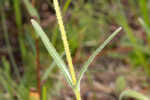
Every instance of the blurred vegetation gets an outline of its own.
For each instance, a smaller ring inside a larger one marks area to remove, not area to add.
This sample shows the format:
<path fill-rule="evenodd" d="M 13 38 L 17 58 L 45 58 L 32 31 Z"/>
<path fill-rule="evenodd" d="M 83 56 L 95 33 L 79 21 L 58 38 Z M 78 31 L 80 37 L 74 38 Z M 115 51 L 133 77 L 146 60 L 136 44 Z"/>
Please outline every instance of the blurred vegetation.
<path fill-rule="evenodd" d="M 120 35 L 121 36 L 116 37 L 114 43 L 113 41 L 112 46 L 107 46 L 105 55 L 112 57 L 116 59 L 120 59 L 124 62 L 132 66 L 133 70 L 140 69 L 149 77 L 150 75 L 150 33 L 150 14 L 149 16 L 150 8 L 150 0 L 59 0 L 63 12 L 64 20 L 69 42 L 73 58 L 74 63 L 79 63 L 83 61 L 97 46 L 103 42 L 103 40 L 119 26 L 123 26 L 123 30 Z M 37 56 L 36 41 L 37 37 L 30 23 L 30 19 L 33 18 L 40 22 L 41 25 L 51 40 L 53 44 L 59 53 L 64 57 L 64 50 L 61 39 L 56 19 L 52 0 L 0 0 L 0 55 L 0 100 L 16 100 L 17 97 L 20 100 L 27 100 L 29 94 L 31 93 L 31 89 L 33 88 L 37 89 L 37 83 L 36 54 Z M 51 96 L 55 96 L 62 95 L 58 92 L 63 87 L 60 81 L 61 77 L 61 73 L 60 73 L 52 59 L 48 54 L 40 40 L 39 42 L 39 60 L 41 68 L 41 72 L 40 73 L 41 77 L 42 91 L 44 96 L 42 100 L 46 100 L 46 93 L 48 93 L 47 98 L 51 98 Z"/>

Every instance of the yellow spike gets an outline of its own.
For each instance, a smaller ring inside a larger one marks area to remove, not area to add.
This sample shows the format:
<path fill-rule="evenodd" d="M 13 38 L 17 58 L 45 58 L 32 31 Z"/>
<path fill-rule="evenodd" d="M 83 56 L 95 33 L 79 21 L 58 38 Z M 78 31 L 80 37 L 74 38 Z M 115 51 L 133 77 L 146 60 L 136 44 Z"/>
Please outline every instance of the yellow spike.
<path fill-rule="evenodd" d="M 72 65 L 72 60 L 69 48 L 69 45 L 67 40 L 66 33 L 63 23 L 61 14 L 58 2 L 57 0 L 52 0 L 54 1 L 54 5 L 56 13 L 57 19 L 58 19 L 58 23 L 60 28 L 61 33 L 62 37 L 61 35 L 63 41 L 64 47 L 66 54 L 67 61 L 69 66 L 69 68 L 73 82 L 74 85 L 76 85 L 76 77 L 73 64 Z"/>

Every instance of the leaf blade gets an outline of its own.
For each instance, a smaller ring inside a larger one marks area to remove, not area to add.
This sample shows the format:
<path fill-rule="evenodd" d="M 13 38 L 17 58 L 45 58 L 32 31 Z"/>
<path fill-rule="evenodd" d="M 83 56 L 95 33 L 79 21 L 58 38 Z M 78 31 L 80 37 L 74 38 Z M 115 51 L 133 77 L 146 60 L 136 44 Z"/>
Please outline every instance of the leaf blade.
<path fill-rule="evenodd" d="M 66 65 L 61 58 L 54 47 L 53 46 L 45 33 L 38 23 L 33 19 L 31 19 L 31 22 L 36 32 L 39 36 L 44 44 L 48 52 L 54 60 L 55 61 L 57 65 L 63 73 L 67 81 L 71 87 L 73 87 L 72 80 L 70 75 L 66 67 Z"/>
<path fill-rule="evenodd" d="M 42 77 L 42 81 L 46 80 L 48 77 L 49 73 L 53 70 L 56 65 L 55 61 L 53 61 L 53 62 L 49 67 L 48 69 L 47 67 L 47 69 Z M 60 56 L 62 59 L 65 54 L 64 51 Z"/>
<path fill-rule="evenodd" d="M 150 30 L 149 26 L 145 23 L 143 19 L 139 18 L 138 19 L 141 25 L 144 29 L 147 35 L 147 39 L 149 40 L 150 43 Z"/>
<path fill-rule="evenodd" d="M 80 72 L 79 73 L 79 77 L 77 81 L 76 87 L 79 87 L 80 83 L 81 80 L 88 67 L 94 59 L 96 56 L 97 55 L 101 52 L 106 45 L 113 39 L 113 37 L 117 35 L 117 33 L 119 33 L 122 28 L 120 26 L 116 31 L 111 34 L 104 42 L 103 44 L 99 46 L 96 50 L 84 64 Z"/>
<path fill-rule="evenodd" d="M 30 0 L 23 0 L 23 1 L 25 5 L 27 10 L 31 17 L 36 17 L 39 21 L 40 17 L 36 9 L 37 8 L 34 8 L 30 2 L 28 1 Z"/>
<path fill-rule="evenodd" d="M 126 91 L 122 92 L 119 98 L 119 100 L 122 100 L 124 96 L 125 97 L 130 97 L 140 100 L 150 100 L 150 99 L 149 99 L 145 96 L 140 93 L 137 92 L 132 90 L 124 90 Z"/>

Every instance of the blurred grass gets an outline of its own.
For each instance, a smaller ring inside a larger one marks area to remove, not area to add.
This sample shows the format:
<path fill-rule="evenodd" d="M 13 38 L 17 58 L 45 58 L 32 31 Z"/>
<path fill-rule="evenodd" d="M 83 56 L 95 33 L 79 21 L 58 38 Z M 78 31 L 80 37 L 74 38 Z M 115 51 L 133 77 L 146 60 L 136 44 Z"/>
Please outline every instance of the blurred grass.
<path fill-rule="evenodd" d="M 6 24 L 6 20 L 5 11 L 4 13 L 2 6 L 1 9 L 1 15 L 2 13 L 1 18 L 2 26 L 4 34 L 5 41 L 6 43 L 9 56 L 11 62 L 15 71 L 15 73 L 18 79 L 20 79 L 20 75 L 18 70 L 17 67 L 15 59 L 12 52 L 12 48 L 9 40 L 8 28 Z M 4 63 L 7 63 L 6 60 L 3 59 L 4 66 L 5 65 L 7 65 Z M 8 66 L 7 67 L 8 69 Z"/>
<path fill-rule="evenodd" d="M 150 27 L 149 13 L 148 4 L 148 0 L 140 0 L 138 1 L 140 9 L 140 13 L 142 17 L 148 26 Z"/>
<path fill-rule="evenodd" d="M 13 0 L 14 11 L 16 24 L 17 25 L 18 33 L 17 32 L 18 35 L 19 45 L 21 53 L 22 60 L 24 61 L 25 64 L 26 54 L 27 53 L 26 48 L 24 42 L 23 28 L 22 23 L 22 19 L 21 8 L 21 4 L 20 0 Z"/>
<path fill-rule="evenodd" d="M 112 52 L 107 56 L 112 56 L 116 59 L 119 58 L 128 60 L 129 65 L 132 65 L 135 70 L 140 66 L 149 77 L 150 73 L 149 63 L 150 59 L 150 34 L 150 24 L 149 13 L 150 9 L 149 4 L 150 0 L 125 0 L 127 1 L 118 0 L 114 1 L 110 0 L 75 0 L 77 1 L 69 0 L 61 0 L 61 7 L 63 12 L 63 16 L 65 20 L 66 30 L 68 34 L 70 47 L 73 55 L 78 61 L 87 57 L 87 54 L 82 51 L 91 52 L 97 46 L 109 35 L 104 33 L 109 33 L 113 31 L 117 26 L 122 25 L 123 29 L 122 33 L 126 33 L 122 35 L 121 34 L 119 39 L 116 40 L 120 42 L 114 43 L 113 47 L 108 47 L 107 49 L 119 48 L 120 46 L 125 47 L 127 46 L 133 48 L 126 55 L 116 52 Z M 29 22 L 30 18 L 36 16 L 41 24 L 48 23 L 44 28 L 47 34 L 52 41 L 52 43 L 61 55 L 64 51 L 62 45 L 61 40 L 59 36 L 58 25 L 56 25 L 56 20 L 50 24 L 47 19 L 51 19 L 54 14 L 52 3 L 50 0 L 45 1 L 39 0 L 36 3 L 36 8 L 32 7 L 30 0 L 0 0 L 0 5 L 2 5 L 0 9 L 0 13 L 1 21 L 0 25 L 2 28 L 0 31 L 4 36 L 6 48 L 8 48 L 8 55 L 4 55 L 3 57 L 0 57 L 2 63 L 0 66 L 1 71 L 0 74 L 5 73 L 1 76 L 1 80 L 0 84 L 5 87 L 1 90 L 0 89 L 0 94 L 5 90 L 10 94 L 10 98 L 13 98 L 14 94 L 12 92 L 16 93 L 22 89 L 29 92 L 30 88 L 36 87 L 36 81 L 35 55 L 36 57 L 35 42 L 36 37 L 33 33 L 33 30 Z M 57 76 L 58 70 L 52 60 L 46 60 L 50 58 L 47 54 L 45 48 L 40 44 L 40 60 L 42 68 L 41 72 L 41 76 L 44 76 L 43 81 L 47 81 L 44 84 L 47 89 L 42 91 L 53 92 L 54 95 L 56 91 L 49 91 L 55 87 L 55 82 L 58 80 L 50 76 L 54 74 Z M 20 86 L 15 91 L 16 87 L 10 87 L 11 83 L 10 82 Z M 14 77 L 14 73 L 22 78 L 20 79 Z M 12 80 L 8 82 L 4 77 L 8 77 Z M 17 43 L 13 43 L 14 39 L 18 40 Z M 23 95 L 22 91 L 17 97 L 20 98 L 20 95 Z M 17 59 L 16 55 L 21 56 Z M 0 98 L 4 98 L 1 95 Z M 22 76 L 16 74 L 18 73 Z M 140 21 L 138 20 L 140 17 Z"/>
<path fill-rule="evenodd" d="M 120 24 L 124 29 L 127 34 L 128 37 L 131 44 L 134 48 L 134 52 L 132 53 L 135 53 L 137 61 L 138 59 L 139 61 L 139 63 L 143 66 L 145 71 L 147 74 L 148 75 L 150 75 L 149 65 L 147 61 L 146 60 L 145 56 L 141 51 L 140 49 L 139 51 L 139 47 L 138 47 L 140 43 L 139 42 L 138 38 L 135 37 L 134 32 L 133 32 L 131 27 L 128 25 L 128 20 L 127 22 L 126 16 L 124 12 L 124 9 L 123 8 L 120 0 L 118 0 L 119 2 L 118 1 L 119 8 L 118 9 L 120 10 L 117 16 L 115 17 L 118 19 L 115 19 L 119 22 L 117 23 Z"/>

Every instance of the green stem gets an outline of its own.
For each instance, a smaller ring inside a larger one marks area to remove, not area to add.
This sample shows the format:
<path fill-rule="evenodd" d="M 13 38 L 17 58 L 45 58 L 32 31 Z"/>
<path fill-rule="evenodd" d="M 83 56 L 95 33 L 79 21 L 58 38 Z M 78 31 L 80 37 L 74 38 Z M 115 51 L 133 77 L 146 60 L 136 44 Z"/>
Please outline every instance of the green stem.
<path fill-rule="evenodd" d="M 74 93 L 75 91 L 76 100 L 81 100 L 80 90 L 79 89 L 75 89 Z"/>

